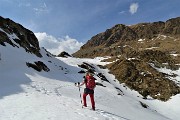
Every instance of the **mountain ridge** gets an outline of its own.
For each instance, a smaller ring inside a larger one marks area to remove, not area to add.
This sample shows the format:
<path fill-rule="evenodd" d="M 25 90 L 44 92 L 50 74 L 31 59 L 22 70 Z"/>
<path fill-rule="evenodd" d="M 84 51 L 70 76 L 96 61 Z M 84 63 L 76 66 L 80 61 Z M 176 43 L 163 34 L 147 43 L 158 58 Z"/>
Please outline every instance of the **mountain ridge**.
<path fill-rule="evenodd" d="M 83 45 L 80 49 L 80 50 L 73 54 L 74 56 L 79 57 L 88 57 L 92 56 L 93 57 L 92 55 L 88 55 L 88 51 L 93 52 L 97 50 L 91 50 L 88 48 L 97 47 L 105 47 L 105 48 L 114 45 L 112 44 L 122 45 L 126 43 L 126 41 L 136 41 L 140 39 L 145 39 L 149 40 L 155 38 L 156 38 L 160 35 L 163 35 L 171 37 L 172 36 L 176 38 L 179 38 L 180 36 L 180 25 L 179 27 L 180 21 L 180 17 L 176 17 L 178 18 L 173 18 L 166 21 L 167 22 L 158 21 L 160 22 L 146 23 L 140 23 L 135 25 L 127 26 L 122 24 L 118 24 L 111 28 L 106 30 L 107 31 L 98 34 L 94 36 L 89 40 L 88 40 L 86 44 Z"/>

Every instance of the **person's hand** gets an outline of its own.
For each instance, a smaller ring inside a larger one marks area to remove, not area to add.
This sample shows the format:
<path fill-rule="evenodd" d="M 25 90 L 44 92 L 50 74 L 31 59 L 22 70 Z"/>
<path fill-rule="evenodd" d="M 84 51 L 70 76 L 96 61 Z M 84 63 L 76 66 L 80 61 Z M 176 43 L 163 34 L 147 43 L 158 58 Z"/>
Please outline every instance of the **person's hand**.
<path fill-rule="evenodd" d="M 79 82 L 74 84 L 76 85 L 74 86 L 80 87 L 81 86 Z"/>
<path fill-rule="evenodd" d="M 75 83 L 75 87 L 76 86 L 79 84 Z"/>

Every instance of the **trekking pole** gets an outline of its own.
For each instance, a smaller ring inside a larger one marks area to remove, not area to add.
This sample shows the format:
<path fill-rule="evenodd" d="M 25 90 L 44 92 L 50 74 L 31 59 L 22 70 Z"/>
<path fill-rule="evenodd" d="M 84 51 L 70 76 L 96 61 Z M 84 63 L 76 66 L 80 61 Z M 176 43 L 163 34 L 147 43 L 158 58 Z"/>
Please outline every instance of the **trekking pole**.
<path fill-rule="evenodd" d="M 79 87 L 80 83 L 79 81 L 78 84 L 80 95 L 81 103 L 82 105 L 82 99 L 80 89 L 80 85 Z"/>
<path fill-rule="evenodd" d="M 78 83 L 78 86 L 80 95 L 81 103 L 82 105 L 82 100 L 81 96 L 80 85 L 79 87 L 80 83 L 80 82 L 76 83 L 75 82 L 75 87 Z"/>

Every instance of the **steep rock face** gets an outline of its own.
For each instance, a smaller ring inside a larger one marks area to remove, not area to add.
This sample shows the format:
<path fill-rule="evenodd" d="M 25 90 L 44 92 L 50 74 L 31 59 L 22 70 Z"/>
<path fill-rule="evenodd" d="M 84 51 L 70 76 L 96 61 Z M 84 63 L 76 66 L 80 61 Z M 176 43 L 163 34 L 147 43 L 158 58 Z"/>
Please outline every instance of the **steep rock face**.
<path fill-rule="evenodd" d="M 36 37 L 33 32 L 25 28 L 21 25 L 7 18 L 7 19 L 4 18 L 0 16 L 0 44 L 4 46 L 5 46 L 5 42 L 10 44 L 11 45 L 15 47 L 15 46 L 18 47 L 14 42 L 18 44 L 18 45 L 22 47 L 28 52 L 29 52 L 33 53 L 39 57 L 43 57 L 42 56 L 39 52 L 40 48 L 39 47 L 39 43 Z M 18 37 L 10 38 L 10 36 L 14 36 L 13 35 Z"/>
<path fill-rule="evenodd" d="M 139 39 L 146 39 L 144 38 L 152 39 L 153 37 L 157 37 L 157 35 L 161 33 L 161 32 L 165 27 L 165 23 L 163 22 L 156 22 L 152 23 L 142 23 L 135 25 L 129 27 L 132 29 L 136 34 L 137 32 L 138 38 Z"/>
<path fill-rule="evenodd" d="M 178 18 L 173 18 L 166 21 L 165 26 L 164 30 L 163 28 L 163 32 L 164 34 L 173 35 L 180 35 L 180 17 L 176 17 Z"/>
<path fill-rule="evenodd" d="M 133 40 L 138 38 L 137 34 L 131 29 L 129 27 L 122 24 L 117 24 L 119 25 L 116 25 L 112 28 L 111 29 L 107 29 L 105 32 L 97 34 L 97 35 L 91 38 L 91 40 L 89 40 L 86 44 L 81 47 L 81 49 L 85 49 L 90 47 L 103 46 L 110 46 L 112 44 L 116 43 L 120 41 L 126 41 Z"/>

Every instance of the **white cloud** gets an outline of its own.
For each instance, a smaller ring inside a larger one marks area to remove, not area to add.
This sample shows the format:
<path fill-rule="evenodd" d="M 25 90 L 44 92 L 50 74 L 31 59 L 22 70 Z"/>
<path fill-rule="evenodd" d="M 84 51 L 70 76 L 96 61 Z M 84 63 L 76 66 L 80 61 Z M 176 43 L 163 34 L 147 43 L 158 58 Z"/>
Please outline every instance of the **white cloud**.
<path fill-rule="evenodd" d="M 75 52 L 80 49 L 80 47 L 84 44 L 81 42 L 79 42 L 75 39 L 71 38 L 68 36 L 66 36 L 62 38 L 56 38 L 53 36 L 46 34 L 48 33 L 42 32 L 44 33 L 35 33 L 35 34 L 39 41 L 41 47 L 45 47 L 48 51 L 55 55 L 57 55 L 61 53 L 63 51 L 65 51 L 71 54 Z"/>
<path fill-rule="evenodd" d="M 27 3 L 19 2 L 18 6 L 21 7 L 31 7 L 31 3 Z"/>
<path fill-rule="evenodd" d="M 121 14 L 125 14 L 127 12 L 125 11 L 121 11 L 117 13 L 120 15 Z"/>
<path fill-rule="evenodd" d="M 132 14 L 135 14 L 137 11 L 139 6 L 138 3 L 132 3 L 130 6 L 129 12 Z"/>
<path fill-rule="evenodd" d="M 49 12 L 49 10 L 46 4 L 47 3 L 43 3 L 40 7 L 36 8 L 33 8 L 33 10 L 34 10 L 36 14 L 47 13 Z"/>

